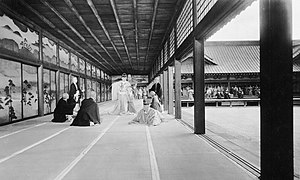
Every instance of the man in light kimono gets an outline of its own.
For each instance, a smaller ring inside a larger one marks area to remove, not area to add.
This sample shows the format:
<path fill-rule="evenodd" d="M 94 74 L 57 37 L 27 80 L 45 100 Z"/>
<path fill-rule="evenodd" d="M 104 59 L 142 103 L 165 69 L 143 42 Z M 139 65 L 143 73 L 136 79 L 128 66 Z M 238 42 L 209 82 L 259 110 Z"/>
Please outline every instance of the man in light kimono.
<path fill-rule="evenodd" d="M 119 115 L 127 114 L 128 110 L 128 89 L 131 85 L 130 84 L 127 80 L 127 76 L 124 72 L 122 75 L 122 80 L 113 84 L 112 89 L 113 87 L 113 99 L 115 102 L 115 104 L 112 111 L 111 110 L 110 114 Z"/>
<path fill-rule="evenodd" d="M 143 109 L 140 110 L 135 118 L 127 124 L 145 124 L 150 126 L 151 125 L 155 126 L 159 125 L 162 121 L 162 118 L 159 112 L 156 110 L 150 107 L 151 101 L 151 99 L 147 99 L 143 101 L 144 107 L 143 105 Z"/>

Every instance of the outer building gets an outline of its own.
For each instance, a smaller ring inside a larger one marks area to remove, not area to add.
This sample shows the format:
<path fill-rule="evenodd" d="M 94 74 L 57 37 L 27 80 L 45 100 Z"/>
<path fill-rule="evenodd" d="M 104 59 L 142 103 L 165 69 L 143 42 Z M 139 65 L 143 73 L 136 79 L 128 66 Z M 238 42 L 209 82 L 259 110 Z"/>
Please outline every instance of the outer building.
<path fill-rule="evenodd" d="M 204 52 L 205 50 L 205 86 L 215 86 L 232 87 L 236 86 L 244 88 L 251 86 L 254 87 L 259 86 L 260 80 L 260 62 L 259 41 L 209 41 L 205 43 Z M 293 42 L 293 90 L 294 96 L 300 96 L 300 41 L 298 40 Z M 194 54 L 190 53 L 183 59 L 181 68 L 182 78 L 182 88 L 189 86 L 193 87 L 193 55 Z"/>

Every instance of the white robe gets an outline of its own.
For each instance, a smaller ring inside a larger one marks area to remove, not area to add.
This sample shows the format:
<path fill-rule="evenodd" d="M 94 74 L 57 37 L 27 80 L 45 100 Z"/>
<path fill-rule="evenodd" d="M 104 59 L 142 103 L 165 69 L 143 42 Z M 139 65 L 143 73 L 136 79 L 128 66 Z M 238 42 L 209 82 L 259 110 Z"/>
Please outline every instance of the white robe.
<path fill-rule="evenodd" d="M 112 84 L 112 101 L 113 99 L 115 101 L 115 105 L 113 111 L 112 110 L 111 114 L 123 114 L 127 113 L 128 109 L 128 93 L 127 88 L 130 87 L 130 83 L 127 81 L 120 81 Z"/>

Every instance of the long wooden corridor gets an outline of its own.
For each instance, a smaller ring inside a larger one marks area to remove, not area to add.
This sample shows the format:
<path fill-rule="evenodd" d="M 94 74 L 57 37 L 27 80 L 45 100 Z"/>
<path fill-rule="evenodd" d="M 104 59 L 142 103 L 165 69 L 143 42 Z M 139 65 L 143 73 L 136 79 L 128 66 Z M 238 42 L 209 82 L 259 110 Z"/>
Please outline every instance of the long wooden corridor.
<path fill-rule="evenodd" d="M 128 125 L 128 123 L 135 115 L 126 115 L 122 116 L 108 115 L 107 113 L 113 106 L 112 102 L 106 102 L 99 105 L 103 120 L 101 125 L 90 127 L 73 127 L 69 126 L 70 122 L 59 124 L 50 122 L 52 115 L 37 118 L 22 122 L 1 127 L 0 132 L 0 179 L 11 179 L 15 180 L 20 179 L 40 179 L 106 179 L 110 180 L 119 179 L 137 180 L 146 179 L 168 179 L 172 180 L 193 179 L 226 179 L 230 180 L 234 179 L 238 180 L 255 179 L 253 176 L 227 158 L 202 139 L 195 135 L 170 115 L 164 114 L 165 118 L 165 122 L 158 126 Z M 142 103 L 140 99 L 135 101 L 137 109 L 141 109 Z"/>

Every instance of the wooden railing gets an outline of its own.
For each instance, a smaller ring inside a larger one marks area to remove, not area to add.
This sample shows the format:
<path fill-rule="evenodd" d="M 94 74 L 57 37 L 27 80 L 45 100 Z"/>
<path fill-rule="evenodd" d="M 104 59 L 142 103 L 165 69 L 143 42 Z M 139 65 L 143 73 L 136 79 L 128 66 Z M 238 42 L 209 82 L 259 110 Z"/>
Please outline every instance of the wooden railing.
<path fill-rule="evenodd" d="M 253 105 L 260 106 L 260 98 L 242 98 L 240 99 L 205 99 L 205 105 L 215 105 L 216 107 L 221 106 L 231 106 L 229 107 L 236 106 L 243 106 L 245 107 L 249 105 Z M 181 100 L 181 105 L 184 107 L 189 107 L 194 105 L 194 101 L 192 100 Z M 293 98 L 293 104 L 296 105 L 300 105 L 300 98 Z"/>

